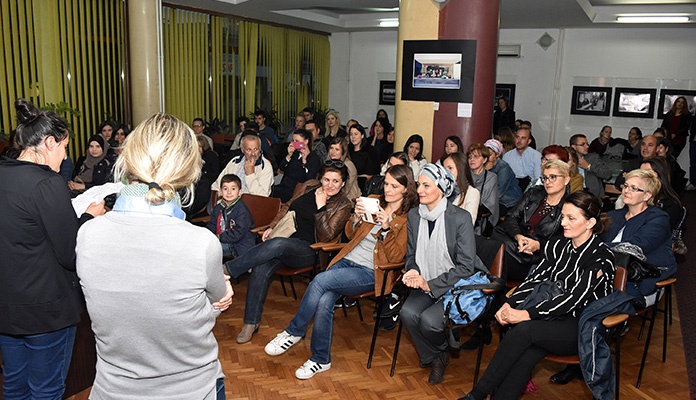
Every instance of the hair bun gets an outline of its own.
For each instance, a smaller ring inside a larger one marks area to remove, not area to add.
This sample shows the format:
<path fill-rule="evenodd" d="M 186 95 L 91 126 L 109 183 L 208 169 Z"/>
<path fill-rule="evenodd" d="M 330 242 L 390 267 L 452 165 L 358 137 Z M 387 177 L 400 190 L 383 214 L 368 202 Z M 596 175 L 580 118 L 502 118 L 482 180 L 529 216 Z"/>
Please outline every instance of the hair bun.
<path fill-rule="evenodd" d="M 40 110 L 35 107 L 32 103 L 23 98 L 18 98 L 15 103 L 15 107 L 17 112 L 17 119 L 20 124 L 28 124 L 34 121 L 40 114 Z"/>

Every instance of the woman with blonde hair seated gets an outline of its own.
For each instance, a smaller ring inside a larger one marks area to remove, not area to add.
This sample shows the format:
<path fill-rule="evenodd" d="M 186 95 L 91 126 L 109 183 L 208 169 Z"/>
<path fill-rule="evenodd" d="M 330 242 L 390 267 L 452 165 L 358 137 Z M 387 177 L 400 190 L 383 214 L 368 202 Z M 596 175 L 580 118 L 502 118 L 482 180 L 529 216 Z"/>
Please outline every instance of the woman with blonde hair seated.
<path fill-rule="evenodd" d="M 188 203 L 201 170 L 201 159 L 195 134 L 184 122 L 165 114 L 156 114 L 140 124 L 130 135 L 115 166 L 115 180 L 129 182 L 119 194 L 112 211 L 83 225 L 78 234 L 77 245 L 77 268 L 96 339 L 97 360 L 96 375 L 90 396 L 93 400 L 121 398 L 156 399 L 169 398 L 224 399 L 224 377 L 218 357 L 218 344 L 212 331 L 217 316 L 231 305 L 232 287 L 223 275 L 221 246 L 216 236 L 206 229 L 186 222 L 182 206 Z M 107 245 L 114 238 L 119 238 L 118 251 Z"/>

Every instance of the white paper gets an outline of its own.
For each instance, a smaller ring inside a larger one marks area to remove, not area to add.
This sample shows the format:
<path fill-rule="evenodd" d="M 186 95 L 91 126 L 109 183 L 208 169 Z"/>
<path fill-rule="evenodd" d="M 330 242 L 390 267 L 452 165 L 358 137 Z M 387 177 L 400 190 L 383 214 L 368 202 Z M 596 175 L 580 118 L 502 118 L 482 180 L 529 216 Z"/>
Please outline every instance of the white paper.
<path fill-rule="evenodd" d="M 433 105 L 433 109 L 434 111 L 438 111 L 439 109 L 439 102 L 434 102 Z"/>
<path fill-rule="evenodd" d="M 457 112 L 457 117 L 471 117 L 472 115 L 472 103 L 458 103 Z"/>
<path fill-rule="evenodd" d="M 92 187 L 72 200 L 72 205 L 78 217 L 82 215 L 91 204 L 95 202 L 100 202 L 107 196 L 114 193 L 118 193 L 125 185 L 119 182 L 117 183 L 109 183 L 102 185 Z"/>

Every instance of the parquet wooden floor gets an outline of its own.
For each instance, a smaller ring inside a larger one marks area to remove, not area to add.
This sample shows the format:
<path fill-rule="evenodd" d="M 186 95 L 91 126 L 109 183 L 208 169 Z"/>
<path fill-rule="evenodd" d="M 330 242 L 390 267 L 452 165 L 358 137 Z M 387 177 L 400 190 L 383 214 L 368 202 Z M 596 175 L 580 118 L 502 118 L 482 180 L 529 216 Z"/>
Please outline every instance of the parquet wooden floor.
<path fill-rule="evenodd" d="M 220 345 L 220 359 L 227 377 L 226 392 L 228 399 L 309 399 L 313 400 L 348 399 L 354 400 L 363 399 L 457 399 L 472 388 L 476 352 L 462 352 L 461 357 L 452 361 L 447 370 L 444 383 L 436 386 L 427 384 L 429 370 L 419 368 L 416 352 L 405 331 L 402 340 L 395 377 L 388 376 L 396 331 L 379 333 L 372 369 L 365 368 L 372 330 L 372 303 L 362 304 L 366 321 L 361 323 L 354 308 L 350 309 L 347 318 L 338 309 L 336 313 L 332 354 L 332 369 L 304 382 L 294 378 L 294 371 L 307 360 L 310 354 L 308 337 L 280 356 L 270 358 L 263 350 L 266 343 L 285 328 L 297 309 L 299 301 L 283 295 L 279 282 L 272 282 L 259 332 L 248 344 L 238 345 L 235 340 L 242 323 L 246 283 L 243 279 L 240 285 L 235 285 L 235 300 L 233 306 L 219 317 L 215 332 Z M 689 399 L 689 394 L 679 319 L 675 303 L 673 324 L 668 331 L 668 358 L 666 363 L 661 363 L 662 317 L 658 317 L 641 389 L 633 387 L 637 375 L 644 342 L 636 340 L 641 320 L 632 317 L 630 328 L 622 343 L 621 399 Z M 549 382 L 549 377 L 563 367 L 550 362 L 542 362 L 534 372 L 533 378 L 539 389 L 539 393 L 525 395 L 523 399 L 592 399 L 591 394 L 582 381 L 575 381 L 562 387 Z M 494 337 L 492 345 L 484 349 L 483 366 L 484 370 L 499 341 Z M 87 399 L 89 389 L 69 399 L 76 400 Z M 304 282 L 296 282 L 299 297 L 306 287 Z"/>

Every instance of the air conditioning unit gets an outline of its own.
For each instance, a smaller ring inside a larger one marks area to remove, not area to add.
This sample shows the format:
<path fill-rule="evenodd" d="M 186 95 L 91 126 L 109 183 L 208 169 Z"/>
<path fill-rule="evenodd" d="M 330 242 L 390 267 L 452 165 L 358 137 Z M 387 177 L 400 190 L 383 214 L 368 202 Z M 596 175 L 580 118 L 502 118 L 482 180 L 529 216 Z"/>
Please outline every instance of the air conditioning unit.
<path fill-rule="evenodd" d="M 512 45 L 508 44 L 502 44 L 498 46 L 498 57 L 512 57 L 519 58 L 521 55 L 521 44 L 515 44 Z"/>

